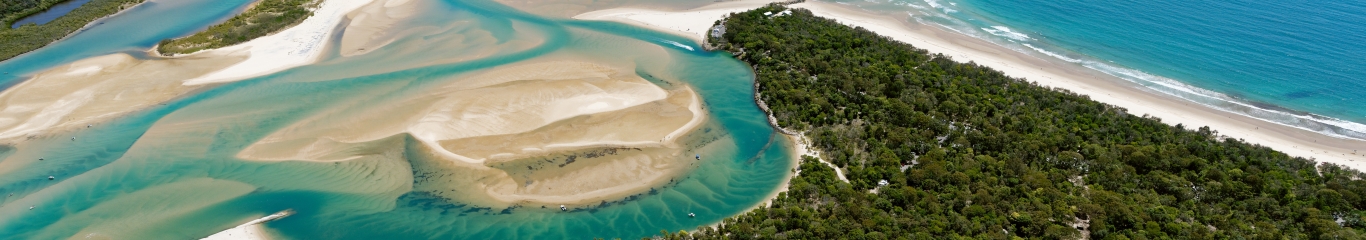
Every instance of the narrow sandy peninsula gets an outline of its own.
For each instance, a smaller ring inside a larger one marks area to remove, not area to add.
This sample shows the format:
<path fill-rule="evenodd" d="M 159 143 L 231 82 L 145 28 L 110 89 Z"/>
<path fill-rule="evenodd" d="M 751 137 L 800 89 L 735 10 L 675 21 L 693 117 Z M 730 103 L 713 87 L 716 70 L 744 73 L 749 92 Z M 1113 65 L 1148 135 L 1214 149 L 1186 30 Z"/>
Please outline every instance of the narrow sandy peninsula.
<path fill-rule="evenodd" d="M 1002 71 L 1011 76 L 1024 78 L 1042 85 L 1089 96 L 1092 99 L 1128 109 L 1130 114 L 1156 117 L 1169 124 L 1180 124 L 1189 129 L 1207 126 L 1224 136 L 1270 147 L 1293 156 L 1309 158 L 1321 162 L 1338 164 L 1366 171 L 1366 141 L 1336 138 L 1305 130 L 1272 123 L 1237 114 L 1222 111 L 1162 94 L 1146 91 L 1136 84 L 1071 63 L 1038 58 L 1004 48 L 985 41 L 934 27 L 867 12 L 838 4 L 819 1 L 807 1 L 789 6 L 808 9 L 818 16 L 834 19 L 845 24 L 866 29 L 935 53 L 940 53 L 962 62 L 970 61 Z M 575 16 L 581 19 L 610 20 L 659 29 L 665 29 L 699 40 L 709 29 L 700 26 L 709 26 L 728 12 L 748 10 L 761 5 L 766 1 L 742 1 L 720 3 L 692 10 L 671 12 L 655 10 L 622 8 L 595 11 Z"/>

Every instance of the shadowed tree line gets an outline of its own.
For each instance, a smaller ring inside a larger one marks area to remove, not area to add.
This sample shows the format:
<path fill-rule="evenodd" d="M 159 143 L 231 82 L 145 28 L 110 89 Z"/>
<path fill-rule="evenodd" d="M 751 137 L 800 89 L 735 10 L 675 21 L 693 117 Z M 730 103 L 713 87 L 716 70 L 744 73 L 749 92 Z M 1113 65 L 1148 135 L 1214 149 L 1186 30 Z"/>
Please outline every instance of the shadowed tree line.
<path fill-rule="evenodd" d="M 849 183 L 836 179 L 834 170 L 806 156 L 787 190 L 769 206 L 726 219 L 715 229 L 704 227 L 694 232 L 664 233 L 659 237 L 673 239 L 1267 239 L 1366 239 L 1366 184 L 1360 171 L 1290 156 L 1265 147 L 1223 137 L 1206 127 L 1196 129 L 1162 124 L 1159 119 L 1127 114 L 1126 110 L 1060 89 L 1051 89 L 972 63 L 961 63 L 859 28 L 852 28 L 795 8 L 790 15 L 774 14 L 788 9 L 778 4 L 724 18 L 725 34 L 709 41 L 753 66 L 761 100 L 765 101 L 782 127 L 803 131 L 830 162 L 846 171 Z"/>

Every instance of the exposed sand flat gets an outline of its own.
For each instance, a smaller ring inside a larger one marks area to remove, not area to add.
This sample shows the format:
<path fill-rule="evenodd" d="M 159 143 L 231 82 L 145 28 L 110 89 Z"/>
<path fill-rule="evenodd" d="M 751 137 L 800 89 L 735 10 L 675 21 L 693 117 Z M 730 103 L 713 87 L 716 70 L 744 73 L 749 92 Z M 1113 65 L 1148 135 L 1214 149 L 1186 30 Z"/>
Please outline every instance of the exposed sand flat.
<path fill-rule="evenodd" d="M 697 94 L 687 87 L 665 90 L 637 76 L 627 67 L 619 68 L 579 61 L 533 61 L 495 68 L 449 80 L 447 84 L 367 107 L 345 107 L 313 116 L 269 135 L 238 154 L 243 159 L 268 160 L 345 161 L 401 145 L 429 154 L 425 156 L 408 156 L 419 182 L 413 189 L 460 202 L 492 207 L 504 207 L 521 204 L 588 204 L 636 193 L 664 181 L 690 166 L 693 160 L 680 154 L 686 148 L 677 142 L 706 119 Z M 410 141 L 393 142 L 397 135 L 411 135 Z"/>
<path fill-rule="evenodd" d="M 56 129 L 70 129 L 166 101 L 198 88 L 202 84 L 246 79 L 314 62 L 324 49 L 322 45 L 337 24 L 345 18 L 347 13 L 369 3 L 373 0 L 326 0 L 312 17 L 300 24 L 277 33 L 234 46 L 164 59 L 138 60 L 126 54 L 115 54 L 90 58 L 50 69 L 0 94 L 0 141 L 7 141 Z M 383 0 L 373 5 L 365 16 L 382 13 L 391 20 L 409 15 L 413 4 L 406 0 Z M 357 29 L 379 29 L 375 24 L 352 24 Z M 175 81 L 184 86 L 174 86 Z"/>
<path fill-rule="evenodd" d="M 698 101 L 690 90 L 684 90 L 666 99 L 644 103 L 620 110 L 563 119 L 533 130 L 501 135 L 489 135 L 438 141 L 443 148 L 474 159 L 482 159 L 486 162 L 525 158 L 563 150 L 570 150 L 598 146 L 641 147 L 664 147 L 672 142 L 670 136 L 673 132 L 692 130 L 688 123 L 695 123 L 694 116 L 702 116 L 687 108 Z M 621 133 L 621 129 L 631 129 L 635 131 Z M 592 108 L 597 102 L 580 108 Z"/>
<path fill-rule="evenodd" d="M 233 46 L 199 52 L 190 55 L 208 54 L 213 55 L 234 54 L 242 52 L 250 53 L 248 59 L 234 65 L 184 81 L 184 85 L 194 85 L 235 81 L 264 75 L 315 62 L 324 52 L 324 43 L 331 38 L 334 29 L 349 13 L 376 0 L 325 0 L 313 15 L 297 25 L 276 33 Z"/>
<path fill-rule="evenodd" d="M 728 14 L 734 12 L 741 12 L 760 7 L 779 0 L 744 0 L 717 3 L 698 8 L 681 11 L 665 11 L 631 8 L 617 8 L 594 11 L 581 14 L 574 16 L 575 19 L 616 21 L 654 29 L 659 31 L 670 32 L 690 38 L 698 42 L 702 42 L 714 22 L 723 18 Z"/>
<path fill-rule="evenodd" d="M 270 236 L 262 224 L 266 222 L 272 221 L 292 215 L 294 212 L 290 210 L 286 210 L 281 212 L 269 215 L 217 233 L 204 238 L 202 240 L 269 240 Z"/>
<path fill-rule="evenodd" d="M 191 78 L 245 60 L 243 55 L 220 55 L 208 54 L 172 59 L 138 60 L 126 54 L 112 54 L 82 60 L 50 69 L 0 93 L 0 142 L 15 141 L 27 136 L 40 135 L 50 131 L 76 129 L 122 114 L 165 102 L 199 87 L 180 85 L 180 80 Z"/>
<path fill-rule="evenodd" d="M 400 21 L 415 14 L 419 5 L 415 1 L 405 0 L 378 0 L 372 4 L 368 4 L 352 12 L 346 16 L 350 21 L 344 30 L 339 47 L 341 56 L 351 56 L 365 53 L 384 46 L 393 41 L 392 35 L 396 32 L 393 28 Z"/>
<path fill-rule="evenodd" d="M 1343 165 L 1359 170 L 1366 170 L 1366 141 L 1335 138 L 1309 131 L 1281 125 L 1211 108 L 1163 94 L 1145 91 L 1138 85 L 1074 64 L 1040 59 L 994 45 L 981 40 L 949 32 L 929 26 L 916 25 L 834 4 L 816 1 L 808 1 L 791 7 L 807 8 L 817 15 L 835 19 L 845 24 L 862 27 L 872 31 L 935 53 L 942 53 L 960 61 L 971 61 L 1003 72 L 1014 77 L 1021 77 L 1045 86 L 1059 88 L 1087 96 L 1095 100 L 1126 108 L 1130 114 L 1154 116 L 1169 124 L 1182 124 L 1189 129 L 1207 126 L 1223 135 L 1270 147 L 1290 155 L 1314 159 L 1318 161 Z"/>

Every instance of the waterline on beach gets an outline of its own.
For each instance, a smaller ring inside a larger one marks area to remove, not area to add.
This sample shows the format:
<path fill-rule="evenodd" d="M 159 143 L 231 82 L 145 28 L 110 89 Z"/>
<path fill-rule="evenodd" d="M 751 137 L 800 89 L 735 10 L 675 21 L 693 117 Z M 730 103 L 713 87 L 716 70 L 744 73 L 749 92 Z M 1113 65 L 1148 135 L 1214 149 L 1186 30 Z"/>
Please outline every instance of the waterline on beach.
<path fill-rule="evenodd" d="M 906 21 L 926 26 L 933 26 L 975 38 L 1021 53 L 1042 59 L 1048 59 L 1077 65 L 1142 86 L 1148 90 L 1179 98 L 1214 109 L 1263 120 L 1267 122 L 1314 132 L 1336 138 L 1359 140 L 1366 140 L 1366 125 L 1359 121 L 1366 120 L 1366 116 L 1341 115 L 1343 113 L 1357 110 L 1325 109 L 1336 116 L 1329 116 L 1311 111 L 1293 110 L 1297 107 L 1284 107 L 1249 96 L 1242 97 L 1196 86 L 1188 81 L 1204 82 L 1217 81 L 1212 79 L 1203 79 L 1199 76 L 1190 75 L 1191 79 L 1178 80 L 1098 58 L 1061 46 L 1072 42 L 1058 43 L 1065 40 L 1017 28 L 993 19 L 1014 17 L 1008 12 L 989 12 L 977 8 L 980 4 L 970 0 L 956 1 L 932 0 L 893 0 L 889 1 L 833 1 L 844 6 L 861 9 L 899 18 Z M 1056 24 L 1075 24 L 1064 22 Z"/>

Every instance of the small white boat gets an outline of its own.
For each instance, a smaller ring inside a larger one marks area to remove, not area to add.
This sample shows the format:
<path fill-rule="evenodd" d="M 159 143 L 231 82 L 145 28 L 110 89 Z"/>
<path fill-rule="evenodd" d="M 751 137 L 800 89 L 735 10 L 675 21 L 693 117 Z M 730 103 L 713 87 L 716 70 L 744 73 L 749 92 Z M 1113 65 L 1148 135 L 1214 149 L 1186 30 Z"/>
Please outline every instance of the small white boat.
<path fill-rule="evenodd" d="M 694 213 L 690 213 L 687 215 L 691 218 L 694 218 L 695 216 L 695 214 Z"/>
<path fill-rule="evenodd" d="M 49 176 L 48 180 L 49 178 L 49 180 L 53 180 L 56 178 L 53 176 Z"/>
<path fill-rule="evenodd" d="M 560 205 L 560 209 L 563 211 L 567 211 L 567 207 L 563 206 L 565 205 Z"/>

